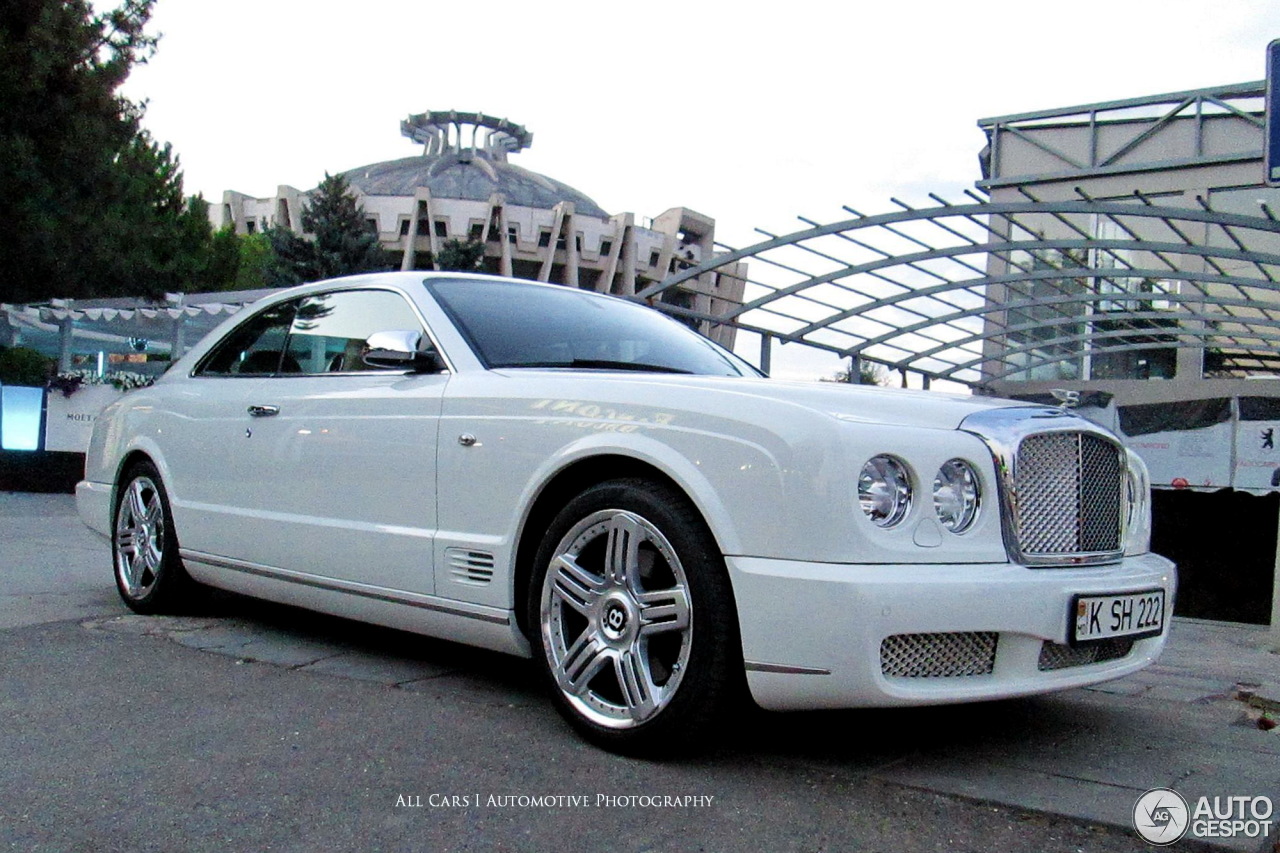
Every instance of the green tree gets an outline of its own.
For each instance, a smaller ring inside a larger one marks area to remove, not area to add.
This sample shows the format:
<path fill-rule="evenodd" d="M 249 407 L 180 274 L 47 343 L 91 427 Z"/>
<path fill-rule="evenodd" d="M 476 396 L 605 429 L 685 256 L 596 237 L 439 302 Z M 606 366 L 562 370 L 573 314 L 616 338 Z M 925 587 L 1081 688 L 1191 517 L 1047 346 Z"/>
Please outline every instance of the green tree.
<path fill-rule="evenodd" d="M 8 348 L 0 345 L 0 385 L 15 385 L 38 386 L 45 383 L 54 370 L 54 361 L 35 350 L 27 347 L 18 347 Z"/>
<path fill-rule="evenodd" d="M 439 270 L 446 271 L 475 272 L 480 270 L 483 263 L 485 248 L 483 243 L 472 240 L 464 241 L 456 239 L 448 239 L 442 245 L 437 259 Z"/>
<path fill-rule="evenodd" d="M 240 239 L 236 234 L 233 226 L 225 226 L 215 231 L 211 230 L 208 286 L 201 286 L 201 290 L 218 290 L 237 289 L 244 260 Z"/>
<path fill-rule="evenodd" d="M 179 274 L 182 279 L 177 288 L 189 292 L 217 291 L 231 287 L 237 278 L 241 261 L 239 243 L 233 229 L 224 228 L 215 232 L 209 218 L 209 205 L 201 195 L 186 199 L 186 207 L 179 219 Z"/>
<path fill-rule="evenodd" d="M 232 226 L 228 226 L 219 232 L 215 239 L 225 239 L 224 235 L 234 241 L 239 259 L 235 278 L 226 289 L 237 290 L 248 290 L 266 288 L 266 271 L 272 256 L 271 243 L 268 234 L 260 233 L 236 235 Z"/>
<path fill-rule="evenodd" d="M 272 228 L 267 232 L 272 250 L 272 259 L 267 265 L 265 277 L 268 286 L 283 286 L 358 273 L 393 269 L 394 263 L 391 254 L 381 248 L 376 234 L 367 226 L 366 217 L 344 176 L 327 174 L 311 196 L 301 218 L 303 234 L 299 235 L 283 227 Z"/>
<path fill-rule="evenodd" d="M 888 386 L 889 376 L 885 369 L 879 365 L 865 362 L 859 362 L 859 371 L 857 384 L 877 386 Z M 845 383 L 849 382 L 851 367 L 846 367 L 829 377 L 820 378 L 820 381 Z"/>
<path fill-rule="evenodd" d="M 0 6 L 0 200 L 0 293 L 6 301 L 23 302 L 58 296 L 135 295 L 158 296 L 167 290 L 185 290 L 193 277 L 202 281 L 215 274 L 211 231 L 201 229 L 198 210 L 184 199 L 179 164 L 169 146 L 156 143 L 141 127 L 142 108 L 117 93 L 134 65 L 148 61 L 157 40 L 145 32 L 155 0 L 123 0 L 117 8 L 97 13 L 87 0 L 8 0 Z"/>

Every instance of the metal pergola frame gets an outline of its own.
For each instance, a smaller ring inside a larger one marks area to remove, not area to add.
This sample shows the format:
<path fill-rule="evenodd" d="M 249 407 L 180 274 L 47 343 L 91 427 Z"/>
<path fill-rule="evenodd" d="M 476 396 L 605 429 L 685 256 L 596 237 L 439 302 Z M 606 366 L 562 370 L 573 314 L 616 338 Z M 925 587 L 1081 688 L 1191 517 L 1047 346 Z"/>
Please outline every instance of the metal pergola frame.
<path fill-rule="evenodd" d="M 719 245 L 722 252 L 640 291 L 635 297 L 671 314 L 701 324 L 727 324 L 762 336 L 761 363 L 767 371 L 772 341 L 799 343 L 903 372 L 980 387 L 985 383 L 1091 357 L 1143 351 L 1193 348 L 1217 353 L 1224 362 L 1263 372 L 1280 371 L 1280 219 L 1262 202 L 1256 216 L 1213 209 L 1203 198 L 1196 207 L 1168 207 L 1138 192 L 1124 200 L 1095 200 L 1077 188 L 1074 201 L 1041 201 L 1022 189 L 1023 200 L 994 202 L 970 191 L 965 203 L 951 203 L 931 193 L 935 205 L 921 209 L 893 200 L 901 209 L 869 217 L 847 207 L 853 217 L 824 224 L 799 216 L 806 227 L 783 236 L 756 229 L 767 239 L 742 249 Z M 743 299 L 714 314 L 664 303 L 664 296 L 680 286 L 714 294 L 720 274 L 742 279 L 742 261 L 750 262 Z"/>
<path fill-rule="evenodd" d="M 988 136 L 989 146 L 983 153 L 984 179 L 977 185 L 983 189 L 1024 185 L 1063 179 L 1080 180 L 1087 177 L 1228 163 L 1261 158 L 1262 149 L 1206 155 L 1205 130 L 1220 118 L 1244 122 L 1260 130 L 1266 124 L 1259 104 L 1265 94 L 1266 81 L 1250 82 L 980 119 L 978 124 Z M 1179 156 L 1140 163 L 1130 162 L 1127 157 L 1178 120 L 1185 119 L 1193 122 L 1189 148 Z M 1031 175 L 1003 175 L 1002 158 L 1007 136 L 1049 155 L 1063 167 L 1062 171 Z M 1083 147 L 1061 145 L 1037 131 L 1071 126 L 1085 131 L 1087 141 Z M 1104 146 L 1103 132 L 1121 131 L 1109 146 Z"/>

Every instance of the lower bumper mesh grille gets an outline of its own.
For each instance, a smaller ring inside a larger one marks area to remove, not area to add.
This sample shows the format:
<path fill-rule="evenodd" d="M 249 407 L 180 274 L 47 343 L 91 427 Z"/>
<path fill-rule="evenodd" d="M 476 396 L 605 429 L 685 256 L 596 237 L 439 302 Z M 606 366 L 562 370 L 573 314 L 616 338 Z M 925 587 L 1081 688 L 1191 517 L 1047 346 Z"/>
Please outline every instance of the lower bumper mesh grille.
<path fill-rule="evenodd" d="M 1051 671 L 1121 659 L 1132 651 L 1134 640 L 1129 638 L 1112 638 L 1085 646 L 1073 647 L 1047 641 L 1042 644 L 1038 664 L 1039 671 Z"/>
<path fill-rule="evenodd" d="M 883 640 L 880 651 L 882 672 L 885 676 L 904 678 L 937 678 L 987 675 L 993 673 L 998 637 L 997 632 L 967 632 L 894 635 Z"/>

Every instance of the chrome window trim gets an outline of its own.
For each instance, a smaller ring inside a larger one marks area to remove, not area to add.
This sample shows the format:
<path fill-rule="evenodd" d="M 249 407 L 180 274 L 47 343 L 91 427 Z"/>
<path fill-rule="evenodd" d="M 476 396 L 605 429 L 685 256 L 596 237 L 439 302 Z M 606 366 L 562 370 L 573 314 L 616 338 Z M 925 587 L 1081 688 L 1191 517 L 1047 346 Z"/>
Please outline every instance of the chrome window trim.
<path fill-rule="evenodd" d="M 264 312 L 292 301 L 300 303 L 305 299 L 348 292 L 367 292 L 376 291 L 393 293 L 401 297 L 408 305 L 421 327 L 423 336 L 428 339 L 447 368 L 443 373 L 453 374 L 457 372 L 455 365 L 437 338 L 419 306 L 407 291 L 399 287 L 383 286 L 354 287 L 350 286 L 293 295 L 261 306 L 249 316 L 237 323 L 208 347 L 200 356 L 187 375 L 193 379 L 226 379 L 231 378 L 254 379 L 270 379 L 312 377 L 360 376 L 381 375 L 408 375 L 409 371 L 383 370 L 372 369 L 356 371 L 308 373 L 239 374 L 203 373 L 201 369 L 218 346 L 237 330 Z M 286 332 L 286 348 L 289 333 Z"/>

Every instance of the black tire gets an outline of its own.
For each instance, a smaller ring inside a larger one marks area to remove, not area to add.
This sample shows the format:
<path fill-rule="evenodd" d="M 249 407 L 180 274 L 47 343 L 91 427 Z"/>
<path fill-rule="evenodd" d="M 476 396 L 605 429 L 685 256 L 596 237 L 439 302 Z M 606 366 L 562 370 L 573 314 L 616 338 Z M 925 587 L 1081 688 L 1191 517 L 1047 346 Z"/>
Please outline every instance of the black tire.
<path fill-rule="evenodd" d="M 618 479 L 593 486 L 569 502 L 550 525 L 537 552 L 528 598 L 528 617 L 535 658 L 546 679 L 558 710 L 583 737 L 613 752 L 656 757 L 690 751 L 693 744 L 705 747 L 729 704 L 741 696 L 744 676 L 734 601 L 723 558 L 697 511 L 682 494 L 667 486 L 640 479 Z"/>
<path fill-rule="evenodd" d="M 139 462 L 129 468 L 118 487 L 113 515 L 112 536 L 113 567 L 117 589 L 124 603 L 134 612 L 145 615 L 183 612 L 193 604 L 196 585 L 188 575 L 181 560 L 168 497 L 158 470 L 149 462 Z"/>

